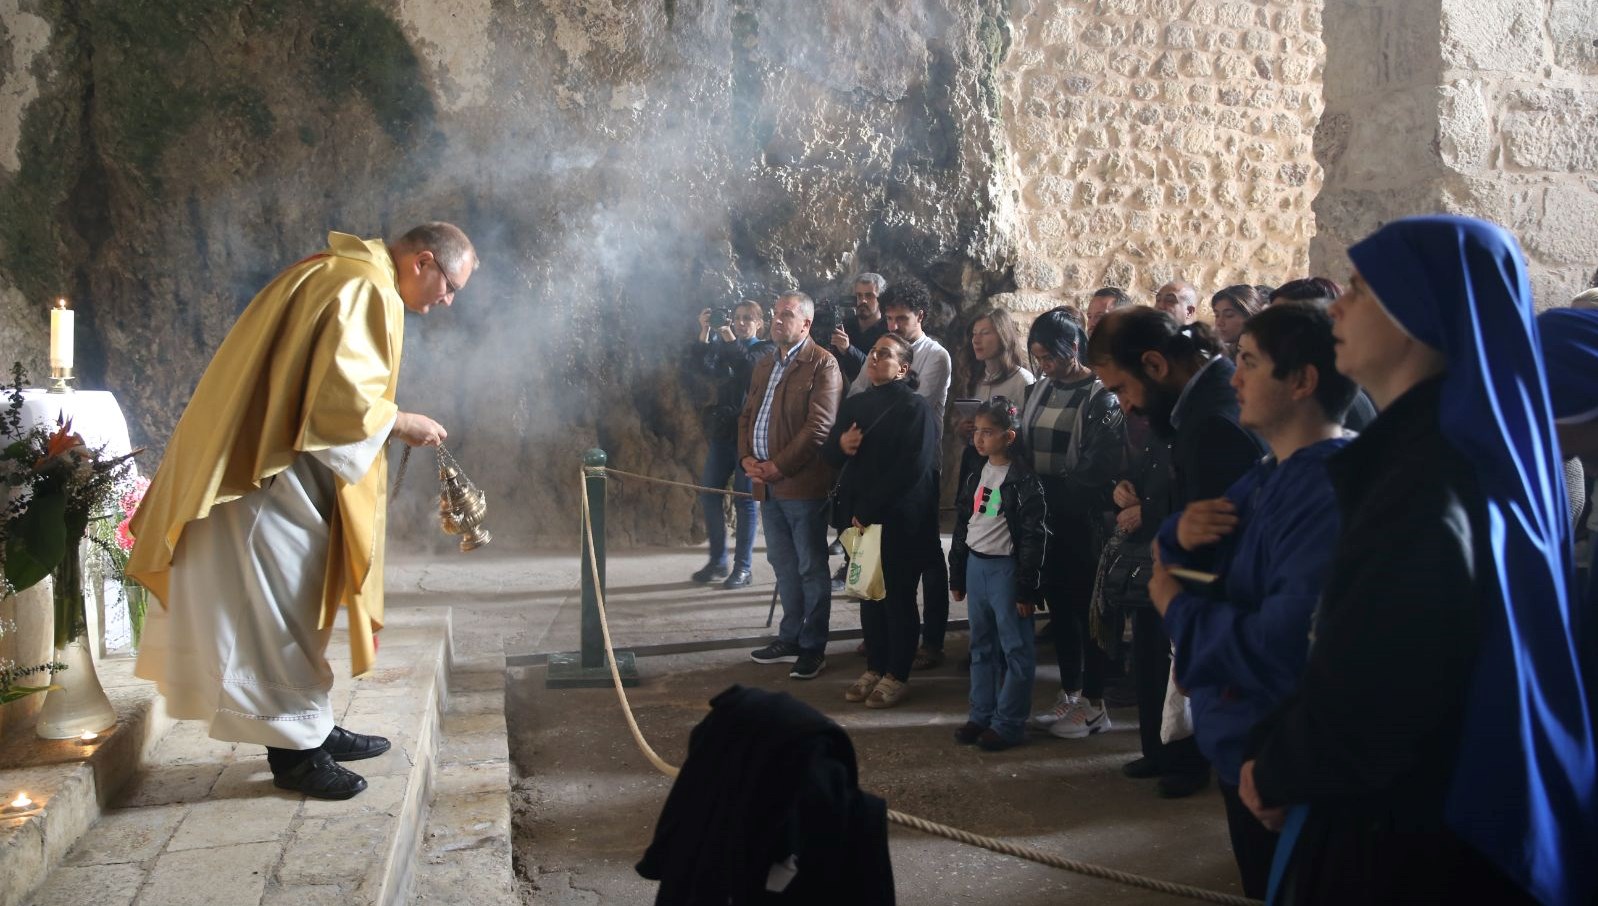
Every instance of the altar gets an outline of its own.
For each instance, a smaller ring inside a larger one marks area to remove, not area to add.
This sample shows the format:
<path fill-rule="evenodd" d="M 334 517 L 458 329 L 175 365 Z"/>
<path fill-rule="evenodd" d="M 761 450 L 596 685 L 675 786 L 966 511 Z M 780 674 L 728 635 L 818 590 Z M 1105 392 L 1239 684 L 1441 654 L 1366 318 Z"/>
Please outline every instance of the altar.
<path fill-rule="evenodd" d="M 113 393 L 102 391 L 50 393 L 42 389 L 25 389 L 22 393 L 21 425 L 24 431 L 37 426 L 53 430 L 62 420 L 71 419 L 74 432 L 80 435 L 90 450 L 102 450 L 105 456 L 124 455 L 132 450 L 126 419 Z M 8 660 L 22 666 L 43 663 L 52 659 L 52 578 L 48 578 L 33 587 L 0 602 L 0 663 Z M 89 638 L 97 658 L 132 652 L 132 626 L 119 581 L 102 567 L 103 555 L 87 547 L 93 543 L 86 540 L 83 553 L 86 612 Z M 0 736 L 32 722 L 43 696 L 30 696 L 0 709 Z M 127 480 L 130 487 L 138 474 L 136 462 L 131 465 Z M 120 510 L 103 515 L 120 522 Z M 9 398 L 0 399 L 0 405 L 9 405 Z"/>

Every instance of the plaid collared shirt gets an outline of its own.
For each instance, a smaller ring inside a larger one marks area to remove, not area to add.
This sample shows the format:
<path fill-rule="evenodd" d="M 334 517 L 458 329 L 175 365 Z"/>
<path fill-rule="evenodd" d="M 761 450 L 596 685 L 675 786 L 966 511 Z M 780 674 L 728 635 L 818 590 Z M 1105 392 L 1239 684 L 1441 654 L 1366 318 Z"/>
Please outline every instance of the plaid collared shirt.
<path fill-rule="evenodd" d="M 761 461 L 769 460 L 769 423 L 776 390 L 786 371 L 809 340 L 806 336 L 785 355 L 778 351 L 774 356 L 774 361 L 767 387 L 752 428 L 752 449 L 754 457 Z"/>

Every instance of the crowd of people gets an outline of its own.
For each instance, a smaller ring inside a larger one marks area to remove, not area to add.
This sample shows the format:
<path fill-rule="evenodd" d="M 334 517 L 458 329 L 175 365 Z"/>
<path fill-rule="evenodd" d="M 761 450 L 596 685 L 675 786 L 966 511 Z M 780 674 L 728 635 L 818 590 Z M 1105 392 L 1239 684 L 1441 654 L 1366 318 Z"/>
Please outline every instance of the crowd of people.
<path fill-rule="evenodd" d="M 1395 220 L 1349 250 L 1353 274 L 1346 289 L 1323 277 L 1221 288 L 1209 297 L 1210 322 L 1199 320 L 1200 291 L 1182 280 L 1161 286 L 1147 305 L 1117 286 L 1037 316 L 1024 332 L 1003 308 L 975 312 L 952 355 L 923 329 L 931 300 L 920 283 L 857 276 L 853 312 L 825 336 L 811 337 L 816 303 L 798 291 L 777 298 L 765 346 L 755 302 L 717 336 L 703 317 L 695 360 L 722 382 L 707 417 L 706 485 L 750 488 L 757 499 L 784 615 L 777 639 L 751 656 L 807 680 L 823 672 L 832 593 L 828 528 L 881 526 L 884 599 L 860 601 L 866 670 L 843 691 L 844 700 L 884 709 L 906 700 L 912 674 L 941 662 L 950 596 L 966 602 L 970 620 L 970 709 L 953 740 L 995 751 L 1024 743 L 1029 731 L 1075 740 L 1110 728 L 1105 680 L 1129 652 L 1142 753 L 1122 769 L 1168 798 L 1191 795 L 1217 777 L 1244 892 L 1284 903 L 1483 901 L 1590 904 L 1598 885 L 1598 768 L 1592 718 L 1598 615 L 1574 566 L 1573 540 L 1586 497 L 1578 456 L 1598 453 L 1598 312 L 1579 304 L 1536 317 L 1519 244 L 1500 227 L 1463 217 Z M 735 559 L 729 577 L 720 498 L 705 498 L 712 558 L 694 579 L 748 585 L 754 508 L 740 508 Z M 960 440 L 952 545 L 945 559 L 938 527 L 944 423 Z M 1034 714 L 1035 616 L 1046 614 L 1061 686 Z"/>

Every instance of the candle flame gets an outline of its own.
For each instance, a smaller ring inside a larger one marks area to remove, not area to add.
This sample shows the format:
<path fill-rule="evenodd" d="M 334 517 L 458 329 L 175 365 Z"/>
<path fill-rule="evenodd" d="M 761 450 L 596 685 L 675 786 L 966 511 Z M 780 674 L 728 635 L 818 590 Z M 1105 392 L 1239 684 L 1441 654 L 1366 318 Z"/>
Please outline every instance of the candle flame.
<path fill-rule="evenodd" d="M 18 809 L 27 808 L 33 804 L 33 801 L 29 798 L 25 792 L 19 792 L 17 798 L 10 803 L 11 806 Z"/>
<path fill-rule="evenodd" d="M 64 297 L 57 299 L 54 305 L 54 308 L 62 310 L 70 309 L 67 301 Z"/>
<path fill-rule="evenodd" d="M 97 739 L 97 734 L 92 731 L 84 731 L 79 738 L 81 741 L 91 741 Z"/>

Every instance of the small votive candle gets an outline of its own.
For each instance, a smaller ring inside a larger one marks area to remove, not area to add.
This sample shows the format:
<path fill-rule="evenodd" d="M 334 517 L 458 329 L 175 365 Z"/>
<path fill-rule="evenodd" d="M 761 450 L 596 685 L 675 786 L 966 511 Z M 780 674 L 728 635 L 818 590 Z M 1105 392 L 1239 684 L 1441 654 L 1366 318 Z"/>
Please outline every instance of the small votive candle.
<path fill-rule="evenodd" d="M 31 810 L 34 806 L 34 802 L 29 798 L 25 792 L 19 791 L 16 798 L 9 803 L 6 808 L 7 811 L 24 811 Z"/>
<path fill-rule="evenodd" d="M 78 738 L 79 745 L 93 745 L 97 740 L 97 734 L 92 731 L 84 731 Z"/>

